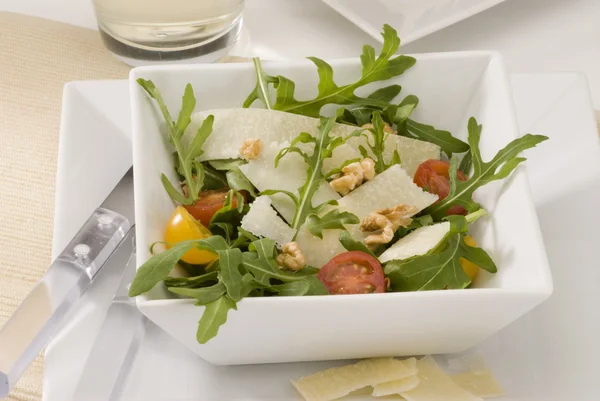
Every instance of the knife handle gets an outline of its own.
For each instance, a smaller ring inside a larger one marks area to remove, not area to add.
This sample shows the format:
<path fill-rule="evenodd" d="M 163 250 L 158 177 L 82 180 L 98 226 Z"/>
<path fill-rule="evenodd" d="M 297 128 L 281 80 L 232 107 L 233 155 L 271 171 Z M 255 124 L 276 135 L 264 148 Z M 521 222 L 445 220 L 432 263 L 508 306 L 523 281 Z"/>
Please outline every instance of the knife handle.
<path fill-rule="evenodd" d="M 129 220 L 118 213 L 98 207 L 51 266 L 0 331 L 0 398 L 6 397 L 17 380 L 53 336 L 57 328 L 75 303 L 87 289 L 102 267 L 116 249 L 131 228 Z"/>

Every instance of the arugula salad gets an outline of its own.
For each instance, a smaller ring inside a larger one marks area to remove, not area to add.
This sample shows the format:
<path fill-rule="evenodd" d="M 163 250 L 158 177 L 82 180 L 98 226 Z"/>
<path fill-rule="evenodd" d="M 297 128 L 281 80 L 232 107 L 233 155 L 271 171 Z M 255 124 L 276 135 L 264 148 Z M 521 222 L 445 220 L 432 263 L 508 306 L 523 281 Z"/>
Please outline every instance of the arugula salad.
<path fill-rule="evenodd" d="M 238 302 L 247 297 L 311 296 L 461 289 L 469 287 L 481 269 L 494 274 L 497 270 L 494 261 L 469 233 L 469 225 L 488 213 L 472 198 L 478 187 L 507 178 L 525 159 L 519 154 L 548 138 L 544 136 L 527 134 L 509 143 L 490 160 L 483 161 L 479 148 L 482 127 L 473 116 L 468 120 L 466 143 L 446 131 L 414 119 L 413 112 L 420 102 L 416 95 L 402 93 L 399 84 L 384 86 L 363 97 L 354 92 L 374 82 L 384 82 L 416 67 L 416 58 L 397 54 L 401 42 L 394 29 L 384 24 L 382 49 L 378 56 L 372 46 L 363 46 L 361 76 L 349 84 L 335 83 L 333 68 L 323 60 L 310 56 L 319 76 L 318 93 L 314 99 L 296 99 L 294 82 L 281 75 L 269 75 L 255 58 L 256 85 L 240 108 L 194 112 L 196 101 L 192 86 L 188 83 L 182 98 L 181 110 L 176 118 L 171 115 L 154 83 L 140 78 L 137 82 L 157 104 L 166 124 L 178 181 L 172 181 L 163 173 L 161 182 L 174 203 L 172 216 L 165 226 L 161 253 L 150 244 L 153 256 L 139 268 L 128 293 L 133 297 L 147 292 L 157 285 L 163 285 L 175 296 L 190 298 L 205 308 L 198 325 L 197 340 L 202 345 L 214 337 Z"/>

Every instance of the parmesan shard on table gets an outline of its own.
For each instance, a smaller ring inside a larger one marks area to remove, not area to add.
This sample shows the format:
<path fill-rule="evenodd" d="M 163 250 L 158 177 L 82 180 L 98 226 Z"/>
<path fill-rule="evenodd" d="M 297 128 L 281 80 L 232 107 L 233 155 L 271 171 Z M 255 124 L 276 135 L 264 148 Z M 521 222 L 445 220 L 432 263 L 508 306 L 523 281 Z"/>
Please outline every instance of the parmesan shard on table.
<path fill-rule="evenodd" d="M 249 212 L 242 218 L 241 225 L 242 228 L 259 237 L 265 237 L 273 239 L 276 243 L 280 247 L 289 242 L 291 242 L 296 232 L 284 221 L 280 218 L 272 207 L 270 198 L 267 196 L 260 196 L 251 203 Z"/>
<path fill-rule="evenodd" d="M 432 356 L 426 356 L 417 361 L 419 384 L 410 390 L 399 393 L 408 401 L 483 401 L 481 398 L 470 393 L 455 383 L 438 365 Z"/>
<path fill-rule="evenodd" d="M 417 366 L 416 365 L 416 358 L 409 358 L 402 361 L 406 370 L 406 376 L 392 381 L 382 383 L 375 385 L 373 390 L 372 395 L 377 397 L 398 394 L 402 392 L 410 390 L 417 386 L 419 382 Z"/>
<path fill-rule="evenodd" d="M 350 393 L 368 386 L 374 386 L 378 384 L 399 379 L 406 376 L 407 368 L 402 361 L 391 358 L 375 358 L 360 361 L 354 364 L 329 369 L 292 381 L 294 386 L 306 401 L 328 401 L 337 399 Z"/>

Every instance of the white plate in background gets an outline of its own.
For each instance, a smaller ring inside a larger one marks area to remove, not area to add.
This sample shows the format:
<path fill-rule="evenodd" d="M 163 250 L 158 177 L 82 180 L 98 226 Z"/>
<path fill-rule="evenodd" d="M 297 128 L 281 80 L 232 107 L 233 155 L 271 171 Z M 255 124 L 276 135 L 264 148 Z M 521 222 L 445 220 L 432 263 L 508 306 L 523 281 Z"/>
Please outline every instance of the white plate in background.
<path fill-rule="evenodd" d="M 474 349 L 485 357 L 507 392 L 499 401 L 597 401 L 598 358 L 600 354 L 600 320 L 595 313 L 600 307 L 600 270 L 593 252 L 597 244 L 597 228 L 600 223 L 600 146 L 586 80 L 579 74 L 512 75 L 513 90 L 521 131 L 547 134 L 552 139 L 528 154 L 528 172 L 554 279 L 555 292 L 547 302 Z M 204 362 L 155 326 L 150 326 L 122 398 L 127 401 L 224 400 L 299 400 L 288 380 L 338 363 L 334 362 L 228 367 L 217 367 Z M 78 166 L 85 171 L 104 159 L 96 150 L 100 146 L 121 146 L 129 139 L 127 118 L 123 113 L 128 104 L 127 81 L 109 83 L 111 89 L 101 89 L 108 84 L 92 82 L 73 84 L 80 101 L 73 105 L 81 116 L 94 115 L 105 126 L 112 124 L 115 131 L 108 134 L 93 130 L 83 133 L 66 125 L 62 131 L 60 159 L 64 175 L 69 166 Z M 116 283 L 103 283 L 85 295 L 85 300 L 61 333 L 47 348 L 45 363 L 44 401 L 67 401 L 74 390 L 78 377 L 111 299 Z M 97 205 L 82 190 L 82 183 L 66 177 L 59 181 L 58 195 L 67 201 L 69 214 L 56 214 L 57 244 L 68 234 L 61 227 L 68 225 L 71 216 L 78 216 Z M 118 174 L 117 164 L 130 162 L 127 155 L 105 166 L 107 174 Z M 96 190 L 108 193 L 117 180 L 111 184 L 106 179 L 84 185 L 96 185 Z M 71 145 L 78 135 L 85 135 L 87 147 L 79 148 Z"/>
<path fill-rule="evenodd" d="M 372 36 L 379 40 L 382 26 L 387 23 L 397 30 L 403 44 L 406 44 L 460 21 L 500 3 L 505 0 L 322 0 L 327 4 L 346 18 L 360 27 Z"/>

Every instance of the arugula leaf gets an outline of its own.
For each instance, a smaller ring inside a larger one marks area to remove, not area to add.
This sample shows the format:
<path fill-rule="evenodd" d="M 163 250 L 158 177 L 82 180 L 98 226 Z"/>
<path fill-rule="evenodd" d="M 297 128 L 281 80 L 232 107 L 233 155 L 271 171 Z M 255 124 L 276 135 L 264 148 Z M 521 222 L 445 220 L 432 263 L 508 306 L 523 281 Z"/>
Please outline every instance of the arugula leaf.
<path fill-rule="evenodd" d="M 202 187 L 203 190 L 211 190 L 222 189 L 228 186 L 228 182 L 227 180 L 226 173 L 216 169 L 211 166 L 210 162 L 203 162 L 204 178 L 204 184 Z"/>
<path fill-rule="evenodd" d="M 233 301 L 237 302 L 241 300 L 243 291 L 242 275 L 239 268 L 242 262 L 242 253 L 240 249 L 234 248 L 235 249 L 222 250 L 217 252 L 219 256 L 219 264 L 221 275 L 221 279 L 227 290 L 227 294 Z"/>
<path fill-rule="evenodd" d="M 220 327 L 226 323 L 229 310 L 233 309 L 237 310 L 236 303 L 227 296 L 225 295 L 209 303 L 206 306 L 202 316 L 198 323 L 197 340 L 200 344 L 204 344 L 217 335 Z"/>
<path fill-rule="evenodd" d="M 257 282 L 266 286 L 271 286 L 270 279 L 276 279 L 285 282 L 304 280 L 308 276 L 314 275 L 319 271 L 308 267 L 296 272 L 289 272 L 281 270 L 277 265 L 275 260 L 276 252 L 275 242 L 268 238 L 263 238 L 251 243 L 249 247 L 250 251 L 243 254 L 243 265 L 249 272 L 253 274 Z"/>
<path fill-rule="evenodd" d="M 206 305 L 220 298 L 224 295 L 226 291 L 226 287 L 221 281 L 211 286 L 197 288 L 175 287 L 166 287 L 171 292 L 183 296 L 191 298 L 198 300 L 197 301 L 196 305 L 200 306 L 202 305 Z"/>
<path fill-rule="evenodd" d="M 333 209 L 324 215 L 320 217 L 316 214 L 312 214 L 307 217 L 306 226 L 311 234 L 321 239 L 323 238 L 322 232 L 326 229 L 345 229 L 344 224 L 356 224 L 360 223 L 360 219 L 354 214 L 347 212 L 341 212 L 337 209 Z"/>
<path fill-rule="evenodd" d="M 224 201 L 223 207 L 220 209 L 212 216 L 209 227 L 211 231 L 216 228 L 223 229 L 222 225 L 217 224 L 219 223 L 227 223 L 231 225 L 231 227 L 237 227 L 241 224 L 241 220 L 245 214 L 249 211 L 249 206 L 245 202 L 243 195 L 231 189 L 228 193 Z M 233 196 L 236 196 L 236 207 L 233 206 Z"/>
<path fill-rule="evenodd" d="M 305 281 L 296 281 L 292 282 L 270 286 L 270 290 L 277 292 L 281 296 L 304 296 L 309 292 L 310 288 L 310 284 Z"/>
<path fill-rule="evenodd" d="M 305 222 L 308 216 L 318 213 L 326 205 L 332 202 L 328 202 L 313 206 L 312 199 L 317 190 L 324 181 L 325 177 L 322 170 L 324 160 L 331 157 L 334 149 L 343 144 L 352 137 L 361 135 L 361 131 L 358 130 L 343 138 L 338 136 L 334 137 L 329 135 L 332 128 L 335 123 L 335 118 L 320 118 L 319 134 L 315 137 L 305 132 L 300 134 L 291 142 L 290 146 L 280 150 L 275 160 L 275 166 L 277 167 L 280 159 L 291 153 L 298 153 L 303 157 L 307 167 L 307 177 L 305 183 L 298 190 L 299 197 L 289 191 L 271 190 L 262 191 L 261 194 L 270 195 L 276 193 L 283 193 L 289 196 L 295 204 L 296 208 L 294 216 L 290 225 L 292 228 L 297 229 Z M 313 143 L 313 153 L 309 155 L 297 145 L 300 143 L 306 144 Z"/>
<path fill-rule="evenodd" d="M 391 290 L 396 291 L 411 291 L 466 288 L 471 282 L 470 278 L 465 273 L 460 263 L 460 258 L 464 258 L 486 270 L 493 273 L 497 271 L 495 264 L 489 256 L 483 249 L 470 247 L 464 243 L 464 234 L 456 233 L 449 237 L 445 249 L 438 253 L 417 256 L 403 261 L 394 260 L 387 263 L 384 270 L 386 275 L 391 280 Z"/>
<path fill-rule="evenodd" d="M 215 284 L 218 280 L 218 274 L 217 270 L 197 276 L 193 277 L 166 277 L 164 280 L 165 285 L 168 287 L 175 287 L 196 288 L 205 286 L 207 284 Z"/>
<path fill-rule="evenodd" d="M 371 256 L 376 258 L 376 256 L 365 244 L 360 241 L 354 240 L 348 231 L 342 231 L 339 236 L 339 240 L 343 247 L 348 251 L 359 251 L 367 254 Z"/>
<path fill-rule="evenodd" d="M 469 175 L 470 171 L 472 167 L 472 159 L 471 152 L 469 151 L 467 152 L 466 152 L 462 159 L 458 168 L 458 169 L 466 175 Z"/>
<path fill-rule="evenodd" d="M 214 160 L 209 162 L 214 169 L 221 171 L 225 171 L 226 182 L 228 187 L 238 192 L 245 190 L 254 197 L 257 197 L 256 189 L 242 172 L 239 167 L 247 162 L 241 159 L 231 159 L 229 160 Z"/>
<path fill-rule="evenodd" d="M 219 250 L 224 250 L 228 248 L 227 244 L 223 238 L 219 236 L 212 236 L 205 239 L 185 241 L 176 244 L 171 248 L 159 254 L 153 256 L 139 268 L 130 286 L 129 293 L 129 297 L 134 297 L 149 291 L 157 284 L 166 278 L 177 263 L 186 252 L 194 247 L 204 250 L 216 252 Z"/>
<path fill-rule="evenodd" d="M 182 195 L 168 179 L 163 173 L 161 179 L 166 191 L 174 201 L 186 205 L 193 204 L 198 198 L 198 194 L 204 183 L 204 172 L 203 165 L 195 159 L 203 154 L 202 147 L 212 130 L 214 116 L 210 115 L 205 119 L 187 147 L 181 141 L 185 130 L 191 122 L 191 115 L 196 105 L 196 101 L 192 86 L 187 83 L 182 100 L 181 109 L 176 122 L 174 122 L 159 91 L 152 81 L 140 78 L 136 81 L 156 102 L 162 113 L 169 131 L 169 141 L 175 147 L 178 160 L 176 164 L 176 169 L 184 178 L 185 184 L 188 188 L 187 196 Z"/>
<path fill-rule="evenodd" d="M 490 182 L 506 178 L 521 163 L 527 159 L 518 156 L 522 151 L 531 148 L 548 139 L 547 136 L 527 134 L 514 140 L 498 152 L 493 159 L 488 162 L 483 162 L 479 149 L 481 127 L 474 118 L 470 118 L 468 124 L 468 137 L 473 163 L 473 173 L 467 181 L 458 181 L 457 176 L 457 157 L 452 158 L 449 172 L 450 176 L 450 191 L 447 197 L 426 209 L 423 213 L 432 215 L 433 219 L 441 219 L 452 205 L 459 205 L 471 212 L 480 207 L 472 199 L 474 191 L 480 187 Z"/>
<path fill-rule="evenodd" d="M 251 242 L 258 240 L 259 238 L 255 236 L 251 233 L 239 226 L 237 229 L 238 231 L 238 235 L 236 239 L 231 246 L 231 248 L 248 248 Z"/>
<path fill-rule="evenodd" d="M 376 91 L 367 98 L 355 95 L 356 90 L 372 82 L 383 81 L 400 75 L 415 64 L 416 60 L 412 57 L 401 55 L 394 57 L 400 47 L 400 40 L 395 30 L 385 23 L 382 34 L 384 40 L 381 52 L 376 58 L 374 48 L 368 45 L 364 45 L 361 57 L 362 70 L 361 77 L 356 82 L 346 85 L 338 86 L 333 79 L 333 68 L 323 60 L 313 57 L 308 57 L 316 66 L 319 77 L 318 94 L 314 99 L 306 100 L 296 100 L 295 95 L 295 83 L 284 76 L 268 76 L 263 70 L 259 60 L 255 59 L 254 63 L 257 75 L 257 85 L 244 103 L 243 107 L 249 107 L 259 98 L 267 108 L 277 110 L 314 117 L 319 117 L 321 108 L 327 104 L 373 106 L 382 108 L 388 105 L 388 98 L 397 88 Z M 276 89 L 276 96 L 275 103 L 271 101 L 270 84 Z"/>
<path fill-rule="evenodd" d="M 411 223 L 406 227 L 399 227 L 396 232 L 394 239 L 389 243 L 391 244 L 395 243 L 399 239 L 405 236 L 416 229 L 422 227 L 431 225 L 434 223 L 433 218 L 429 215 L 424 215 L 417 217 L 413 218 Z"/>
<path fill-rule="evenodd" d="M 396 149 L 392 159 L 389 164 L 385 162 L 384 154 L 385 143 L 389 135 L 384 132 L 385 123 L 379 111 L 374 111 L 371 119 L 373 127 L 368 130 L 371 134 L 366 136 L 367 140 L 367 144 L 373 153 L 375 161 L 375 172 L 378 174 L 386 170 L 393 165 L 400 163 L 400 158 Z M 361 154 L 367 150 L 361 150 Z"/>
<path fill-rule="evenodd" d="M 398 134 L 404 136 L 430 142 L 440 146 L 443 152 L 450 156 L 454 153 L 462 153 L 469 150 L 469 145 L 458 139 L 452 136 L 450 132 L 443 130 L 439 130 L 430 125 L 419 123 L 409 118 L 405 123 L 398 125 Z"/>
<path fill-rule="evenodd" d="M 445 240 L 440 243 L 437 248 L 427 254 L 413 257 L 405 260 L 392 260 L 385 265 L 384 272 L 391 282 L 391 290 L 396 291 L 411 291 L 466 288 L 471 282 L 460 263 L 461 258 L 468 260 L 489 272 L 494 273 L 498 270 L 493 261 L 483 249 L 470 247 L 463 241 L 468 228 L 468 219 L 463 216 L 453 215 L 446 218 L 450 223 L 450 230 Z"/>

